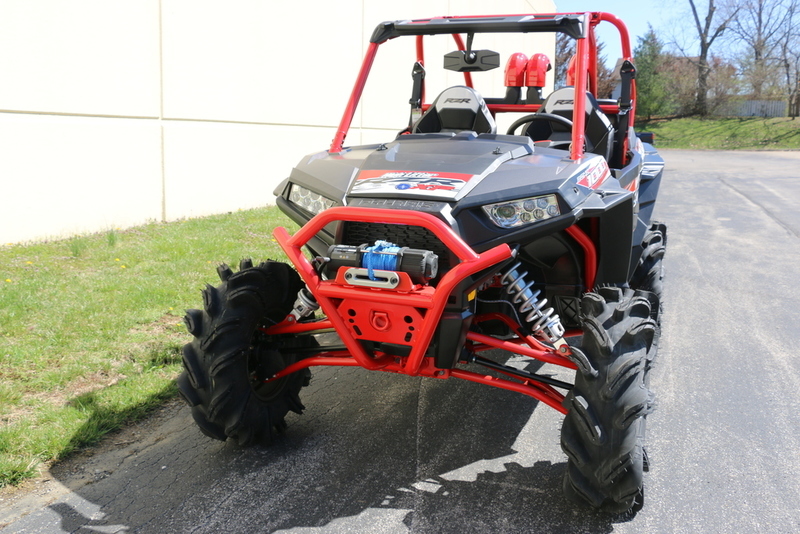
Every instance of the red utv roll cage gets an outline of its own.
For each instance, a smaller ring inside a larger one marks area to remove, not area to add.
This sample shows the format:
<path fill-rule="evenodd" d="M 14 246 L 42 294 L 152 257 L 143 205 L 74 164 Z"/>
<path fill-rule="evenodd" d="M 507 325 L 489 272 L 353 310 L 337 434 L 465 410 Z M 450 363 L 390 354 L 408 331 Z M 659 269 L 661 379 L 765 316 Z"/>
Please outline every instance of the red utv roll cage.
<path fill-rule="evenodd" d="M 447 17 L 382 23 L 374 32 L 346 108 L 329 150 L 333 154 L 341 152 L 379 46 L 390 39 L 402 36 L 416 36 L 417 61 L 424 66 L 424 52 L 423 39 L 424 35 L 452 34 L 459 50 L 466 50 L 461 33 L 508 33 L 555 32 L 564 33 L 576 39 L 576 59 L 575 86 L 585 88 L 597 98 L 597 43 L 595 28 L 603 20 L 617 27 L 620 37 L 623 60 L 632 61 L 629 33 L 624 23 L 614 15 L 603 12 L 582 13 L 517 15 L 482 17 Z M 570 158 L 577 161 L 583 157 L 585 134 L 585 99 L 576 98 L 574 104 L 572 139 Z M 627 102 L 600 105 L 601 109 L 606 114 L 628 114 L 628 126 L 633 126 L 635 113 L 635 81 L 630 77 Z M 539 110 L 539 104 L 487 104 L 491 113 L 522 112 L 532 113 Z M 471 73 L 464 72 L 465 85 L 473 87 Z M 627 135 L 623 139 L 622 154 L 627 153 Z"/>
<path fill-rule="evenodd" d="M 266 381 L 277 380 L 302 369 L 314 366 L 359 366 L 367 369 L 444 379 L 453 377 L 514 391 L 530 396 L 563 413 L 565 395 L 555 389 L 570 389 L 572 385 L 549 377 L 515 369 L 478 356 L 481 351 L 499 349 L 570 369 L 576 369 L 571 348 L 565 343 L 548 344 L 523 332 L 519 324 L 499 313 L 475 316 L 472 324 L 488 321 L 503 321 L 517 336 L 510 340 L 503 340 L 468 330 L 463 343 L 475 362 L 498 371 L 504 377 L 495 377 L 458 368 L 440 368 L 426 354 L 450 297 L 468 278 L 509 260 L 515 255 L 506 243 L 477 254 L 446 223 L 430 214 L 414 211 L 357 207 L 332 207 L 315 216 L 291 237 L 285 228 L 276 228 L 273 234 L 313 295 L 326 317 L 312 322 L 299 322 L 290 314 L 282 323 L 261 329 L 270 336 L 318 333 L 335 330 L 345 347 L 324 348 L 317 354 L 290 365 Z M 326 226 L 337 221 L 348 221 L 419 226 L 431 231 L 459 260 L 434 286 L 415 284 L 405 272 L 396 272 L 399 283 L 391 289 L 348 284 L 342 267 L 335 279 L 324 279 L 303 251 L 303 247 Z M 631 51 L 626 27 L 618 18 L 606 13 L 577 13 L 573 14 L 521 15 L 491 17 L 454 17 L 383 23 L 374 33 L 338 130 L 330 148 L 332 154 L 340 153 L 379 45 L 398 36 L 417 36 L 417 62 L 424 63 L 423 35 L 452 34 L 460 50 L 465 50 L 460 33 L 499 32 L 563 32 L 577 39 L 576 87 L 586 87 L 593 95 L 597 94 L 597 45 L 593 28 L 602 21 L 612 22 L 621 35 L 623 55 L 630 60 Z M 594 242 L 579 226 L 573 225 L 565 230 L 584 250 L 584 284 L 587 289 L 594 287 L 598 258 Z M 570 159 L 580 160 L 584 155 L 585 99 L 576 97 Z M 361 341 L 379 339 L 409 348 L 408 355 L 402 356 L 368 350 Z M 540 106 L 535 104 L 494 104 L 487 104 L 491 112 L 536 112 Z M 630 106 L 625 102 L 601 106 L 602 111 L 609 114 L 630 113 L 632 122 L 633 79 L 629 79 Z M 472 86 L 471 76 L 467 71 L 464 84 Z M 580 332 L 567 332 L 566 337 Z"/>

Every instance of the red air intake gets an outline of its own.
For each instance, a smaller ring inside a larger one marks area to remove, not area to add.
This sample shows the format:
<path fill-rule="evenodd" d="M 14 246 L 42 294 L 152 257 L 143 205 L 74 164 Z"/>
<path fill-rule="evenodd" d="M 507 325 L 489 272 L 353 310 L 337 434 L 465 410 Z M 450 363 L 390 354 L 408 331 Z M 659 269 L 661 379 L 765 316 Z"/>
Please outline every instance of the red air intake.
<path fill-rule="evenodd" d="M 514 53 L 509 58 L 505 70 L 505 87 L 521 87 L 525 86 L 526 65 L 528 64 L 528 59 L 526 55 L 522 53 Z"/>
<path fill-rule="evenodd" d="M 530 87 L 543 87 L 546 83 L 546 73 L 550 70 L 551 66 L 550 59 L 544 54 L 538 53 L 533 55 L 527 63 L 526 74 L 526 81 L 525 86 Z"/>

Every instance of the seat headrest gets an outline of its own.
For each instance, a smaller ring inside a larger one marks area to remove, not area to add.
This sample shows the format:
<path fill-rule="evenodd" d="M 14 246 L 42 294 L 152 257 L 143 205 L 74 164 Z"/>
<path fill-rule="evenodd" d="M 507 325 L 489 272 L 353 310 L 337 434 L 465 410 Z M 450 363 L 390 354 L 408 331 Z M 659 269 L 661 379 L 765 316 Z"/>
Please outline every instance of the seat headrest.
<path fill-rule="evenodd" d="M 479 133 L 496 133 L 496 124 L 484 100 L 477 91 L 469 87 L 463 86 L 455 86 L 444 90 L 437 98 L 430 108 L 417 124 L 414 130 L 423 133 L 431 131 L 459 131 L 470 130 Z M 438 120 L 438 128 L 432 128 L 433 118 L 426 120 L 426 115 L 435 115 Z"/>
<path fill-rule="evenodd" d="M 574 87 L 563 87 L 550 94 L 542 105 L 541 111 L 547 113 L 556 114 L 564 116 L 571 116 L 574 109 L 574 105 L 575 91 Z M 588 114 L 593 109 L 598 109 L 597 102 L 591 94 L 587 92 L 585 97 L 586 101 L 585 108 Z"/>

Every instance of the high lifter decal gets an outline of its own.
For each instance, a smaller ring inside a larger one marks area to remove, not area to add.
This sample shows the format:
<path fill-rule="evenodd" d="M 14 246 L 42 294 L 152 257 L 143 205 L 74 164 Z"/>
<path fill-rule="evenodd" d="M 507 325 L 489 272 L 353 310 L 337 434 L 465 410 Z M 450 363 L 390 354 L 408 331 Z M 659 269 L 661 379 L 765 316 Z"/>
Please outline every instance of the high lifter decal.
<path fill-rule="evenodd" d="M 412 193 L 417 192 L 445 198 L 453 198 L 474 175 L 457 173 L 444 173 L 413 171 L 379 170 L 368 170 L 360 172 L 350 193 L 396 193 L 401 192 Z"/>

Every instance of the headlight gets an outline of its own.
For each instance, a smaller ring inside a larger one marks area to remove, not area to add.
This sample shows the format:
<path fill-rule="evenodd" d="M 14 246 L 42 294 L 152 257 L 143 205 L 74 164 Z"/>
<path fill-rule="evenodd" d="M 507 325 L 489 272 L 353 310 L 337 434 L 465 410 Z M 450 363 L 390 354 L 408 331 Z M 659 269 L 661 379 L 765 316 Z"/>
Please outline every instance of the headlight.
<path fill-rule="evenodd" d="M 291 202 L 316 215 L 329 208 L 334 205 L 334 201 L 297 184 L 292 184 L 290 191 L 289 199 Z"/>
<path fill-rule="evenodd" d="M 557 200 L 556 195 L 552 194 L 543 196 L 533 197 L 508 202 L 486 205 L 482 207 L 484 211 L 497 226 L 504 228 L 512 228 L 548 219 L 560 215 L 560 211 Z"/>

